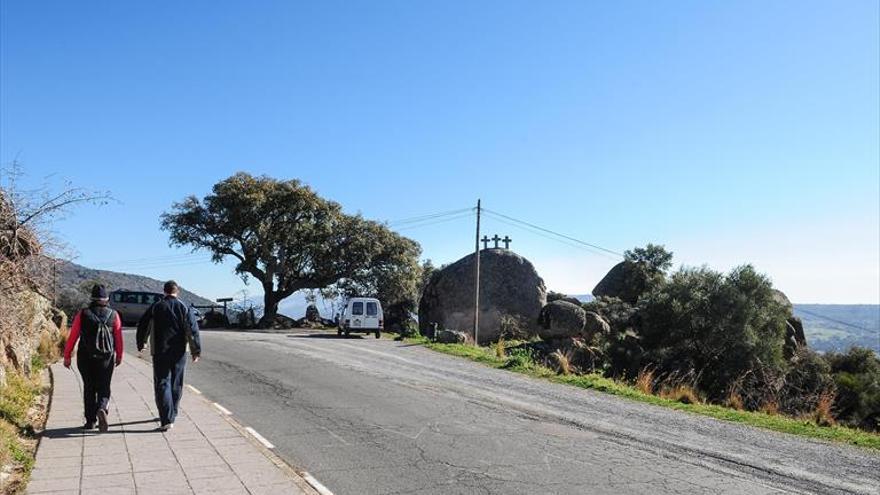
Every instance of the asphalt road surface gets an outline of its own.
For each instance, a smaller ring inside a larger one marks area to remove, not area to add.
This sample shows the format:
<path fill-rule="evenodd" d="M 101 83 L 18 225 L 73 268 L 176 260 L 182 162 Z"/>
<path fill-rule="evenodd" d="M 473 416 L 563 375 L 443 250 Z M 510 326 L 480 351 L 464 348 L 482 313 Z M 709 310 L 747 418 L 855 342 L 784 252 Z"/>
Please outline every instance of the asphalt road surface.
<path fill-rule="evenodd" d="M 657 407 L 586 390 L 548 383 L 399 342 L 369 338 L 339 339 L 335 335 L 302 333 L 282 334 L 203 331 L 203 361 L 187 369 L 187 381 L 275 445 L 275 452 L 295 467 L 306 470 L 335 494 L 565 494 L 642 493 L 654 495 L 673 493 L 880 493 L 880 456 L 877 452 L 799 438 Z"/>

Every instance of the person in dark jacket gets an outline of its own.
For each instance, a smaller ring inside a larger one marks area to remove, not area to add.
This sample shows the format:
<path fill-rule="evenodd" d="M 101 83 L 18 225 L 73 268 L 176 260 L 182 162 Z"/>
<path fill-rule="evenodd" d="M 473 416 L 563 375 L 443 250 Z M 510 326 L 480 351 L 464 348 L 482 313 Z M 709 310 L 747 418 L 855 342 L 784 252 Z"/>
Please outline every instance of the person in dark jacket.
<path fill-rule="evenodd" d="M 108 307 L 108 297 L 106 289 L 103 285 L 96 285 L 92 288 L 90 305 L 75 315 L 64 351 L 64 366 L 70 368 L 72 351 L 77 342 L 77 367 L 82 377 L 83 387 L 85 424 L 83 428 L 89 430 L 94 428 L 97 421 L 101 433 L 108 430 L 108 410 L 111 393 L 111 382 L 114 366 L 121 365 L 123 354 L 122 325 L 119 313 Z"/>
<path fill-rule="evenodd" d="M 188 344 L 193 363 L 199 360 L 201 353 L 199 330 L 195 312 L 178 299 L 179 287 L 175 281 L 167 281 L 164 286 L 165 297 L 151 306 L 139 320 L 137 332 L 137 347 L 139 352 L 143 350 L 149 337 L 153 363 L 155 398 L 160 417 L 160 431 L 166 431 L 173 427 L 182 395 L 184 375 L 186 364 L 186 348 Z"/>

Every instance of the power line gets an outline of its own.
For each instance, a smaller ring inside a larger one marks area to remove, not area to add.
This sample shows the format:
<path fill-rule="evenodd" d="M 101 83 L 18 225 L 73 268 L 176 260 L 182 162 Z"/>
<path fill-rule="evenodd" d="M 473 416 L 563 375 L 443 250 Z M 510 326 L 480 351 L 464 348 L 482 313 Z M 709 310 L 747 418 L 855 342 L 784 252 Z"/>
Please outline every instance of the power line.
<path fill-rule="evenodd" d="M 430 226 L 438 224 L 461 219 L 466 218 L 470 218 L 474 216 L 474 212 L 468 212 L 468 213 L 455 216 L 447 218 L 436 219 L 422 223 L 414 225 L 407 225 L 402 228 L 396 229 L 398 232 L 423 227 Z"/>
<path fill-rule="evenodd" d="M 580 249 L 599 255 L 610 257 L 608 254 L 601 252 L 597 252 L 596 250 L 583 245 L 567 241 L 520 224 L 519 224 L 505 220 L 490 213 L 489 215 L 493 220 L 522 230 L 529 233 L 548 239 L 552 240 L 573 248 Z"/>
<path fill-rule="evenodd" d="M 528 226 L 534 229 L 554 235 L 597 250 L 612 254 L 619 257 L 623 257 L 623 254 L 573 237 L 553 231 L 525 221 L 521 220 L 490 210 L 483 208 L 484 211 L 493 215 L 499 217 L 521 224 Z"/>
<path fill-rule="evenodd" d="M 875 332 L 875 330 L 864 327 L 851 323 L 836 319 L 795 306 L 795 310 L 814 317 L 843 325 L 852 328 L 857 329 L 871 333 Z"/>
<path fill-rule="evenodd" d="M 396 225 L 412 223 L 417 223 L 424 220 L 428 220 L 436 218 L 458 214 L 465 212 L 472 212 L 474 208 L 464 208 L 460 209 L 423 215 L 401 219 L 389 222 L 387 223 L 390 225 Z"/>

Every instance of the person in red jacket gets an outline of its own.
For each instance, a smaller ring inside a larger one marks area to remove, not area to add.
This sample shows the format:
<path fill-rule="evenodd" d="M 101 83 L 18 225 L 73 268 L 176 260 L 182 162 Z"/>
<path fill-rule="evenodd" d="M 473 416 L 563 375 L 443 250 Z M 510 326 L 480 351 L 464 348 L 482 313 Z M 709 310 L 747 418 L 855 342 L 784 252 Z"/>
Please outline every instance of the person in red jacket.
<path fill-rule="evenodd" d="M 64 367 L 71 368 L 71 355 L 74 345 L 79 341 L 77 348 L 77 367 L 82 377 L 83 386 L 85 423 L 83 428 L 87 430 L 94 429 L 96 421 L 101 432 L 106 432 L 108 428 L 107 416 L 111 390 L 111 381 L 114 368 L 122 363 L 123 351 L 122 326 L 119 314 L 108 306 L 109 301 L 106 289 L 103 285 L 94 285 L 91 294 L 91 304 L 86 308 L 81 310 L 75 315 L 64 352 Z"/>

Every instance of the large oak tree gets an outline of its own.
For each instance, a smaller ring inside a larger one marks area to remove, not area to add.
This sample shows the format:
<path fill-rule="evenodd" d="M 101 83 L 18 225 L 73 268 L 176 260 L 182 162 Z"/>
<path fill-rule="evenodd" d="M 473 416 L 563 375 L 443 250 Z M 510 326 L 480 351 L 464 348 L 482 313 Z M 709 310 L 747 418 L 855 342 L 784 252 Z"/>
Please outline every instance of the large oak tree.
<path fill-rule="evenodd" d="M 211 193 L 202 200 L 191 196 L 173 205 L 172 210 L 162 215 L 162 228 L 170 233 L 170 244 L 208 250 L 216 263 L 230 256 L 238 261 L 235 270 L 246 282 L 249 276 L 261 282 L 264 293 L 264 313 L 259 326 L 270 326 L 277 315 L 279 302 L 298 291 L 308 289 L 324 289 L 346 279 L 359 278 L 377 268 L 400 259 L 401 252 L 418 254 L 418 245 L 376 222 L 343 213 L 339 204 L 324 199 L 298 180 L 279 180 L 264 176 L 256 177 L 243 172 L 216 183 Z"/>

